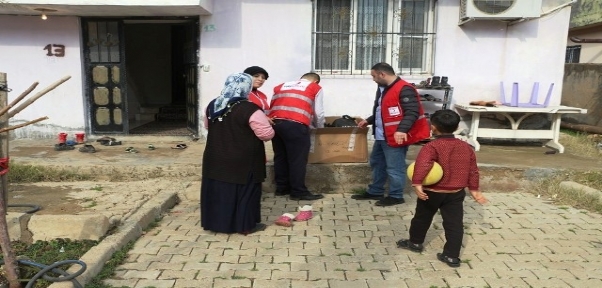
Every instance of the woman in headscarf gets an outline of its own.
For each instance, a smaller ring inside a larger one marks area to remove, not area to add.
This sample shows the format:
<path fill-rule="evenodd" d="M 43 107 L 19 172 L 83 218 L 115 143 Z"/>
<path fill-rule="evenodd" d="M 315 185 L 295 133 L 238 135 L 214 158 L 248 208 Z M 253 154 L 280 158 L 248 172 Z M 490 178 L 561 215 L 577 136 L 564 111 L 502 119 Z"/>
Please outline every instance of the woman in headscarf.
<path fill-rule="evenodd" d="M 201 226 L 206 230 L 223 233 L 240 233 L 245 235 L 264 230 L 267 226 L 261 222 L 260 208 L 261 194 L 261 183 L 265 180 L 266 176 L 264 141 L 270 140 L 274 135 L 274 131 L 269 123 L 268 118 L 258 106 L 248 100 L 249 94 L 252 88 L 252 77 L 245 73 L 237 73 L 229 76 L 221 93 L 217 98 L 210 102 L 207 108 L 205 121 L 208 131 L 206 145 L 203 156 L 201 192 Z"/>

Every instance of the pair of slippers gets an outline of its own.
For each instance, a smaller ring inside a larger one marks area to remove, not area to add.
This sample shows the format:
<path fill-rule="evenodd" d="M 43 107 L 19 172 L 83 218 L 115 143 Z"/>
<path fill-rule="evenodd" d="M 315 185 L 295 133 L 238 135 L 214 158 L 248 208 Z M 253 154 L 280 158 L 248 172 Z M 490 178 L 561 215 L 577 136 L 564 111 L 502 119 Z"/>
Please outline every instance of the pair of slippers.
<path fill-rule="evenodd" d="M 61 151 L 72 150 L 76 148 L 72 145 L 68 145 L 65 143 L 59 143 L 54 145 L 54 150 L 57 151 Z"/>
<path fill-rule="evenodd" d="M 101 145 L 106 146 L 111 146 L 122 145 L 122 142 L 120 141 L 116 141 L 116 139 L 111 137 L 103 137 L 96 140 L 97 143 L 98 141 Z"/>
<path fill-rule="evenodd" d="M 92 145 L 88 144 L 84 144 L 84 146 L 80 147 L 79 150 L 80 152 L 87 153 L 95 153 L 96 151 L 95 147 Z"/>
<path fill-rule="evenodd" d="M 182 150 L 187 148 L 187 145 L 182 143 L 171 147 L 173 149 L 178 149 Z"/>
<path fill-rule="evenodd" d="M 307 221 L 313 218 L 313 209 L 311 205 L 304 205 L 303 207 L 299 207 L 298 213 L 296 216 L 290 213 L 285 213 L 278 218 L 275 222 L 276 225 L 280 226 L 289 227 L 293 226 L 293 221 Z"/>

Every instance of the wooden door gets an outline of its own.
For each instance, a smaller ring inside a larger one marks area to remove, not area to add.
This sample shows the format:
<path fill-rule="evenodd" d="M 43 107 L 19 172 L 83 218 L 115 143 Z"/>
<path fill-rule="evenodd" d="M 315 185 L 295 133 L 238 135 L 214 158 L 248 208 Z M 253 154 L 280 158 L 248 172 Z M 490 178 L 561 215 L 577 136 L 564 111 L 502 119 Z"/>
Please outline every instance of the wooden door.
<path fill-rule="evenodd" d="M 85 90 L 91 130 L 92 134 L 124 133 L 128 131 L 128 121 L 125 98 L 126 94 L 125 67 L 123 36 L 123 23 L 119 20 L 107 20 L 86 19 L 82 21 L 83 26 L 85 83 Z"/>

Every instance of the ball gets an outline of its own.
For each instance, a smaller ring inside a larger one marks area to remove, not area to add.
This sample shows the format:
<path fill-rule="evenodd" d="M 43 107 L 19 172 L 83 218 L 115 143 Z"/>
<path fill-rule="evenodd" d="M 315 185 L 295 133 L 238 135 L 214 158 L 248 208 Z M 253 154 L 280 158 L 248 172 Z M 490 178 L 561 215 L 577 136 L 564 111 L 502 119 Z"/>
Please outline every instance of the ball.
<path fill-rule="evenodd" d="M 434 161 L 433 166 L 427 175 L 424 179 L 422 185 L 428 186 L 433 185 L 440 181 L 441 180 L 443 176 L 443 172 L 442 168 L 439 163 L 435 162 Z M 410 180 L 411 180 L 413 175 L 415 163 L 415 161 L 408 166 L 407 171 L 407 175 Z"/>

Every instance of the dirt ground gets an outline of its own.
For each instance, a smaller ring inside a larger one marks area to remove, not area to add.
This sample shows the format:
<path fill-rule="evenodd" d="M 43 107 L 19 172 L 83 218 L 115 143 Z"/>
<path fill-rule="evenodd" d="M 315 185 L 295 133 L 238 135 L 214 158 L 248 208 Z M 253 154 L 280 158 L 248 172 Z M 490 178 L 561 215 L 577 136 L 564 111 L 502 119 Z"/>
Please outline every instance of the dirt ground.
<path fill-rule="evenodd" d="M 125 138 L 122 145 L 114 146 L 103 146 L 96 142 L 89 142 L 96 148 L 96 153 L 82 153 L 77 150 L 78 146 L 73 150 L 65 151 L 54 151 L 52 140 L 31 141 L 19 140 L 11 142 L 10 156 L 12 161 L 22 164 L 40 165 L 70 169 L 91 175 L 95 179 L 87 181 L 65 182 L 9 183 L 8 192 L 8 212 L 23 212 L 33 209 L 29 207 L 10 207 L 24 204 L 41 206 L 40 210 L 34 213 L 38 215 L 52 214 L 56 215 L 67 214 L 74 215 L 92 213 L 103 213 L 109 217 L 122 216 L 160 191 L 169 190 L 177 191 L 185 189 L 200 181 L 200 170 L 202 147 L 195 142 L 168 138 Z M 171 149 L 177 144 L 187 143 L 188 149 Z M 134 147 L 139 153 L 125 153 L 127 147 Z M 153 144 L 154 150 L 147 149 L 149 144 Z"/>
<path fill-rule="evenodd" d="M 8 212 L 24 212 L 34 210 L 33 205 L 41 208 L 35 213 L 41 215 L 49 214 L 53 215 L 68 214 L 76 214 L 84 210 L 82 201 L 68 196 L 71 192 L 82 191 L 78 189 L 75 191 L 69 187 L 51 187 L 27 184 L 13 184 L 9 186 Z M 17 207 L 24 204 L 27 207 Z"/>

